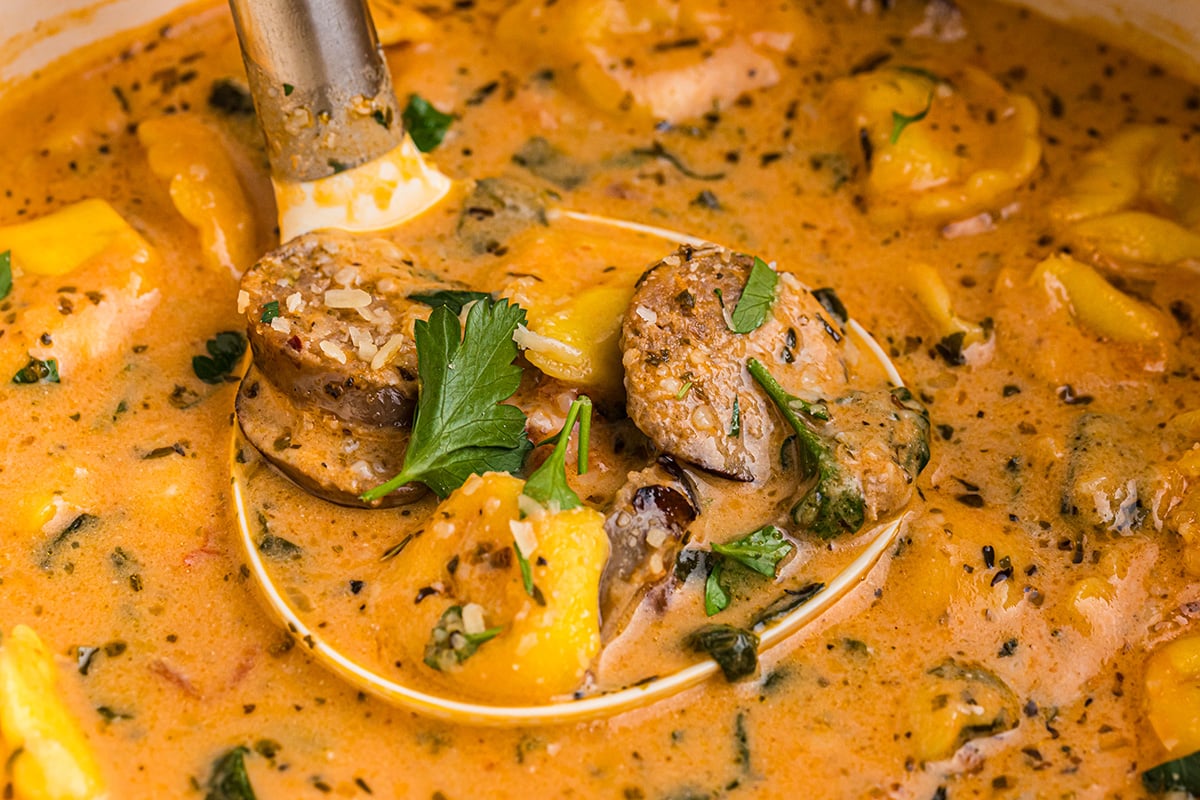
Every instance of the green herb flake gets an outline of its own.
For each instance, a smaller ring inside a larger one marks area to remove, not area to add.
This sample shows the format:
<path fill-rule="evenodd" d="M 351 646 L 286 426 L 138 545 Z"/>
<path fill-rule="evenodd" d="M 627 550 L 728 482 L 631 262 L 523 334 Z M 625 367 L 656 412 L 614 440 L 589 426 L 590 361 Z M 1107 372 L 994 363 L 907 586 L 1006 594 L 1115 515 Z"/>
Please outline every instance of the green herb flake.
<path fill-rule="evenodd" d="M 460 664 L 475 653 L 481 645 L 500 634 L 503 629 L 498 626 L 473 634 L 465 632 L 461 606 L 452 606 L 445 611 L 431 632 L 431 637 L 425 648 L 423 660 L 426 665 L 438 671 L 446 671 Z"/>
<path fill-rule="evenodd" d="M 246 341 L 241 333 L 234 331 L 225 331 L 217 334 L 214 338 L 207 340 L 206 345 L 207 355 L 194 356 L 192 362 L 194 372 L 199 379 L 208 384 L 219 384 L 230 378 L 242 359 L 246 351 Z"/>
<path fill-rule="evenodd" d="M 684 383 L 675 395 L 675 399 L 682 400 L 690 391 L 693 385 L 693 382 L 689 380 Z"/>
<path fill-rule="evenodd" d="M 422 152 L 430 152 L 439 146 L 454 119 L 453 115 L 441 112 L 425 99 L 416 94 L 411 94 L 402 115 L 403 125 L 417 147 Z"/>
<path fill-rule="evenodd" d="M 0 252 L 0 300 L 5 299 L 11 291 L 12 285 L 11 250 Z"/>
<path fill-rule="evenodd" d="M 924 107 L 918 113 L 911 115 L 907 115 L 895 110 L 892 111 L 892 118 L 893 126 L 889 141 L 893 145 L 897 143 L 904 130 L 910 125 L 921 121 L 925 119 L 931 109 L 935 92 L 932 88 L 929 93 Z"/>
<path fill-rule="evenodd" d="M 756 630 L 766 627 L 778 621 L 795 609 L 809 601 L 825 588 L 825 584 L 820 582 L 812 582 L 797 589 L 785 589 L 783 595 L 768 605 L 756 618 L 752 627 Z"/>
<path fill-rule="evenodd" d="M 763 324 L 774 301 L 778 275 L 766 262 L 756 256 L 744 288 L 730 317 L 730 329 L 735 333 L 746 334 L 755 330 Z"/>
<path fill-rule="evenodd" d="M 578 420 L 579 436 L 577 468 L 580 475 L 587 472 L 587 452 L 589 447 L 592 401 L 586 396 L 581 396 L 572 403 L 563 428 L 554 436 L 538 445 L 555 444 L 553 452 L 527 480 L 523 492 L 527 496 L 548 507 L 552 510 L 565 510 L 580 507 L 582 504 L 578 496 L 570 487 L 566 479 L 566 451 L 571 431 Z"/>
<path fill-rule="evenodd" d="M 458 316 L 466 305 L 480 300 L 491 299 L 491 295 L 487 293 L 467 290 L 440 290 L 431 292 L 408 294 L 408 299 L 434 308 L 445 307 Z"/>
<path fill-rule="evenodd" d="M 208 781 L 205 800 L 257 800 L 246 771 L 244 757 L 249 751 L 245 746 L 238 746 L 229 750 L 214 761 L 211 774 Z"/>
<path fill-rule="evenodd" d="M 514 540 L 513 549 L 518 562 L 519 569 L 521 573 L 523 586 L 527 594 L 532 597 L 536 596 L 537 589 L 533 580 L 531 564 L 518 545 Z"/>
<path fill-rule="evenodd" d="M 282 84 L 283 90 L 285 96 L 289 96 L 293 93 L 295 88 L 293 85 L 286 83 Z"/>
<path fill-rule="evenodd" d="M 281 314 L 279 301 L 275 300 L 267 303 L 262 306 L 262 311 L 260 321 L 265 324 L 269 324 Z"/>
<path fill-rule="evenodd" d="M 515 472 L 521 468 L 530 447 L 525 431 L 525 414 L 518 408 L 501 402 L 511 397 L 520 384 L 522 368 L 513 363 L 518 353 L 512 334 L 525 320 L 524 310 L 503 300 L 487 300 L 473 304 L 462 329 L 457 316 L 446 307 L 434 308 L 427 321 L 418 320 L 414 326 L 420 384 L 416 413 L 402 469 L 395 477 L 361 495 L 364 501 L 376 501 L 404 484 L 419 480 L 444 499 L 471 475 L 491 471 Z"/>
<path fill-rule="evenodd" d="M 688 636 L 684 643 L 694 651 L 707 653 L 718 663 L 728 681 L 732 682 L 753 674 L 757 669 L 757 651 L 759 640 L 755 634 L 729 625 L 710 624 L 703 627 Z"/>
<path fill-rule="evenodd" d="M 1142 784 L 1148 792 L 1161 793 L 1182 791 L 1192 795 L 1200 795 L 1200 750 L 1179 758 L 1169 761 L 1146 770 L 1142 775 Z"/>
<path fill-rule="evenodd" d="M 726 609 L 731 602 L 731 598 L 723 580 L 723 561 L 717 559 L 708 575 L 705 583 L 704 596 L 705 614 L 710 617 Z"/>
<path fill-rule="evenodd" d="M 12 377 L 11 382 L 15 384 L 60 383 L 60 377 L 56 359 L 41 360 L 31 357 L 28 363 Z"/>
<path fill-rule="evenodd" d="M 735 395 L 734 400 L 731 421 L 728 433 L 728 437 L 736 437 L 740 435 L 741 431 L 741 420 L 740 403 L 739 398 Z"/>
<path fill-rule="evenodd" d="M 715 542 L 711 547 L 713 551 L 733 560 L 760 574 L 770 577 L 774 577 L 779 562 L 793 551 L 793 546 L 779 529 L 770 524 L 737 540 L 723 544 Z"/>

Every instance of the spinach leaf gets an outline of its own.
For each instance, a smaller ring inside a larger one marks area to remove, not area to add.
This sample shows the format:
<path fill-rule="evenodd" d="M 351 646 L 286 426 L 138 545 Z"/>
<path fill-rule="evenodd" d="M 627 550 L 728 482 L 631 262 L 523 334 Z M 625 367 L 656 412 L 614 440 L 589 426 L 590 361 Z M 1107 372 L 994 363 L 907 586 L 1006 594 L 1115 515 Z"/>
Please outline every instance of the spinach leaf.
<path fill-rule="evenodd" d="M 746 334 L 755 330 L 763 324 L 774 301 L 778 275 L 766 262 L 756 256 L 744 288 L 730 319 L 730 329 L 735 333 Z"/>
<path fill-rule="evenodd" d="M 214 338 L 207 340 L 206 349 L 209 355 L 194 356 L 192 362 L 193 370 L 197 377 L 205 383 L 218 384 L 231 378 L 246 351 L 246 341 L 241 333 L 234 331 L 225 331 L 217 334 Z"/>
<path fill-rule="evenodd" d="M 728 681 L 733 682 L 754 673 L 757 668 L 757 649 L 760 639 L 753 633 L 728 625 L 710 624 L 699 629 L 687 637 L 686 644 L 695 651 L 707 653 L 718 663 Z"/>
<path fill-rule="evenodd" d="M 403 125 L 412 138 L 414 143 L 421 152 L 430 152 L 439 146 L 454 119 L 454 115 L 441 112 L 425 99 L 416 94 L 411 94 L 402 115 Z"/>
<path fill-rule="evenodd" d="M 1200 795 L 1200 750 L 1179 758 L 1163 763 L 1145 771 L 1142 775 L 1143 786 L 1148 792 L 1162 793 L 1174 791 L 1185 791 L 1192 795 Z"/>
<path fill-rule="evenodd" d="M 213 763 L 212 771 L 207 784 L 208 789 L 204 800 L 257 800 L 245 769 L 244 756 L 250 751 L 245 746 L 237 746 L 226 752 Z"/>

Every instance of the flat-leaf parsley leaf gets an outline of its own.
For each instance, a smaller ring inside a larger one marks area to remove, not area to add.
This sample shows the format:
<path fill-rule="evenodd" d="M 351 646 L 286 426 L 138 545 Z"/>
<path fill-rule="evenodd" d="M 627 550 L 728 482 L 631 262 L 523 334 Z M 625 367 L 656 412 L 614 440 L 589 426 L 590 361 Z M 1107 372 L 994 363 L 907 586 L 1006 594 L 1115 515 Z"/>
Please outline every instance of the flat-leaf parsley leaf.
<path fill-rule="evenodd" d="M 555 444 L 553 452 L 527 480 L 523 493 L 552 510 L 568 510 L 582 505 L 578 496 L 567 483 L 565 469 L 566 452 L 570 434 L 578 418 L 579 430 L 578 459 L 578 474 L 585 474 L 587 469 L 587 453 L 589 445 L 592 402 L 587 396 L 581 396 L 571 404 L 564 426 L 560 432 L 541 444 Z"/>
<path fill-rule="evenodd" d="M 733 560 L 763 575 L 774 577 L 778 563 L 792 551 L 793 545 L 787 540 L 779 529 L 770 524 L 737 540 L 723 544 L 714 542 L 711 547 L 713 551 Z"/>
<path fill-rule="evenodd" d="M 361 495 L 364 501 L 373 502 L 409 482 L 420 481 L 444 499 L 471 475 L 488 471 L 515 472 L 521 468 L 530 445 L 525 433 L 525 414 L 517 407 L 501 403 L 511 397 L 520 384 L 521 368 L 513 363 L 518 351 L 512 334 L 525 320 L 525 310 L 504 300 L 487 299 L 476 302 L 469 311 L 464 331 L 457 316 L 444 306 L 433 309 L 427 321 L 417 321 L 414 326 L 420 388 L 412 433 L 400 474 Z"/>

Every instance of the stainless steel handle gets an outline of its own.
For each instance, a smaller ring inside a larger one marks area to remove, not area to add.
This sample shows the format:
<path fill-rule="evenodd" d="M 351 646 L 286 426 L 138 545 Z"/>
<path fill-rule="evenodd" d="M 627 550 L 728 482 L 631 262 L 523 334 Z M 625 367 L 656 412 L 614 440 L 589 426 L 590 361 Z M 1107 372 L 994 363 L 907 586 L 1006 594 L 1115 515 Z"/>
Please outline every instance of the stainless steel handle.
<path fill-rule="evenodd" d="M 309 181 L 348 169 L 392 150 L 402 139 L 403 129 L 387 66 L 365 0 L 229 0 L 259 120 L 266 136 L 273 174 L 279 179 Z"/>

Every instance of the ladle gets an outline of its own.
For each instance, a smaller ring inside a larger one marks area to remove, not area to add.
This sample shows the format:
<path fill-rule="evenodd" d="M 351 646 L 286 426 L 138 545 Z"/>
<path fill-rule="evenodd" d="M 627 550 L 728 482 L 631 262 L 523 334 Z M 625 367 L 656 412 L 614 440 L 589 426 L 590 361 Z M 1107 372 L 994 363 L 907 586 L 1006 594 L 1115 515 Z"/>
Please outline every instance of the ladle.
<path fill-rule="evenodd" d="M 230 0 L 253 97 L 267 139 L 282 240 L 325 227 L 362 232 L 392 229 L 438 205 L 454 184 L 426 159 L 403 128 L 390 77 L 364 0 Z M 239 458 L 233 458 L 232 491 L 245 555 L 268 605 L 317 660 L 350 683 L 385 700 L 431 716 L 468 724 L 517 725 L 560 723 L 612 715 L 664 698 L 710 678 L 720 669 L 712 658 L 624 689 L 538 705 L 492 705 L 437 695 L 396 681 L 346 655 L 326 634 L 306 622 L 293 597 L 280 587 L 256 540 L 257 511 L 249 494 L 251 482 Z M 897 517 L 855 537 L 856 556 L 805 603 L 760 631 L 760 653 L 772 648 L 814 620 L 865 579 L 900 531 L 904 517 Z M 549 213 L 550 220 L 567 220 L 657 237 L 672 244 L 704 245 L 705 240 L 664 228 L 557 208 Z M 861 349 L 872 355 L 893 385 L 903 385 L 902 379 L 882 349 L 856 321 L 850 320 L 847 327 Z M 251 446 L 238 436 L 234 453 Z"/>

